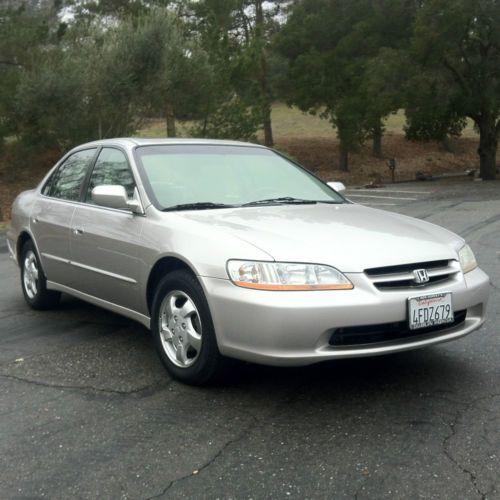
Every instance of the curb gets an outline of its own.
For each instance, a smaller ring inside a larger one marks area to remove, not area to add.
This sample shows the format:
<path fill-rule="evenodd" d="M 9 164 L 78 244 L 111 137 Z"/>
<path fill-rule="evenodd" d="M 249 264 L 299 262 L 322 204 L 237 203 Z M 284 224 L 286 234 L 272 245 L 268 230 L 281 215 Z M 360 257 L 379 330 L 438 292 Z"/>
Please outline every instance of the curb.
<path fill-rule="evenodd" d="M 388 187 L 399 184 L 412 183 L 420 183 L 422 184 L 440 180 L 449 179 L 459 178 L 466 179 L 468 176 L 472 181 L 473 176 L 467 172 L 461 173 L 451 173 L 441 174 L 433 176 L 429 176 L 428 178 L 421 178 L 419 179 L 415 178 L 397 179 L 393 182 L 389 179 L 382 178 L 380 184 L 368 186 L 369 182 L 353 186 L 348 187 L 348 189 L 359 187 L 372 187 L 375 189 L 382 187 Z"/>

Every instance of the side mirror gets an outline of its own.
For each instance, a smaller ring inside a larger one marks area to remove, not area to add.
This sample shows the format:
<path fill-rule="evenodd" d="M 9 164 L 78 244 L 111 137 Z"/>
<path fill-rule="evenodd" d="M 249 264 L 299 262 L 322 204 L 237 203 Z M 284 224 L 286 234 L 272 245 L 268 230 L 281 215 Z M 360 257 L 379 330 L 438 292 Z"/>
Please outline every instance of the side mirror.
<path fill-rule="evenodd" d="M 341 182 L 327 182 L 328 187 L 329 186 L 337 192 L 343 194 L 346 190 L 346 186 Z"/>
<path fill-rule="evenodd" d="M 125 188 L 120 185 L 101 185 L 94 187 L 91 194 L 93 202 L 99 205 L 116 209 L 129 210 L 135 213 L 143 213 L 142 206 L 135 195 L 133 200 L 129 200 Z"/>

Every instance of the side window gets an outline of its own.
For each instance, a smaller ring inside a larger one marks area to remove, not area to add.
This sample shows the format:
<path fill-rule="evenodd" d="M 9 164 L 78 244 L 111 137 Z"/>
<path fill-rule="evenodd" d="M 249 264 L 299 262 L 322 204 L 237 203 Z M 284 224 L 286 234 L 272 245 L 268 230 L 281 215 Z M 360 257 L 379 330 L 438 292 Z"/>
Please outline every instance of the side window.
<path fill-rule="evenodd" d="M 135 185 L 134 179 L 129 167 L 126 156 L 119 150 L 111 148 L 103 148 L 99 155 L 91 175 L 85 199 L 85 202 L 92 203 L 91 193 L 94 187 L 101 185 L 120 185 L 124 187 L 129 198 L 133 197 Z"/>
<path fill-rule="evenodd" d="M 95 154 L 96 148 L 80 151 L 75 153 L 65 160 L 65 161 L 57 170 L 51 178 L 50 185 L 51 183 L 50 196 L 67 200 L 78 201 L 80 198 L 80 191 L 89 166 Z"/>
<path fill-rule="evenodd" d="M 54 180 L 55 174 L 56 172 L 54 171 L 50 176 L 42 188 L 41 192 L 42 192 L 43 195 L 49 196 L 50 194 L 51 189 L 53 180 Z"/>

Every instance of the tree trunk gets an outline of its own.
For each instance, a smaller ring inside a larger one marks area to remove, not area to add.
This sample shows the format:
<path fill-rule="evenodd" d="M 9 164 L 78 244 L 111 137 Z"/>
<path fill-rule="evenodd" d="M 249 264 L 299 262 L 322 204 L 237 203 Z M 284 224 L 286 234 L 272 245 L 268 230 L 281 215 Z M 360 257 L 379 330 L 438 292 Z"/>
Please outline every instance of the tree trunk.
<path fill-rule="evenodd" d="M 268 147 L 272 147 L 274 144 L 272 128 L 271 117 L 271 106 L 269 103 L 265 103 L 262 108 L 263 114 L 264 141 L 265 145 Z"/>
<path fill-rule="evenodd" d="M 379 120 L 376 125 L 373 128 L 373 145 L 372 152 L 373 150 L 373 155 L 378 158 L 382 158 L 382 125 Z"/>
<path fill-rule="evenodd" d="M 446 136 L 442 139 L 441 144 L 443 148 L 446 152 L 453 153 L 454 151 L 452 147 L 448 136 Z"/>
<path fill-rule="evenodd" d="M 256 26 L 255 35 L 258 39 L 260 45 L 259 68 L 257 76 L 261 95 L 261 110 L 263 122 L 264 134 L 264 142 L 267 147 L 272 147 L 274 144 L 272 129 L 271 114 L 271 108 L 272 98 L 269 83 L 269 74 L 267 56 L 265 44 L 264 29 L 264 25 L 263 0 L 256 0 L 255 4 L 256 12 Z"/>
<path fill-rule="evenodd" d="M 480 136 L 478 152 L 480 159 L 480 177 L 484 180 L 494 180 L 496 177 L 496 156 L 498 141 L 495 119 L 490 115 L 482 114 L 479 120 L 476 122 L 479 129 Z"/>
<path fill-rule="evenodd" d="M 174 110 L 172 104 L 168 101 L 165 106 L 165 110 L 166 126 L 167 137 L 176 137 L 176 127 Z"/>
<path fill-rule="evenodd" d="M 346 172 L 349 170 L 348 165 L 348 158 L 349 154 L 348 149 L 340 140 L 339 149 L 339 169 Z"/>

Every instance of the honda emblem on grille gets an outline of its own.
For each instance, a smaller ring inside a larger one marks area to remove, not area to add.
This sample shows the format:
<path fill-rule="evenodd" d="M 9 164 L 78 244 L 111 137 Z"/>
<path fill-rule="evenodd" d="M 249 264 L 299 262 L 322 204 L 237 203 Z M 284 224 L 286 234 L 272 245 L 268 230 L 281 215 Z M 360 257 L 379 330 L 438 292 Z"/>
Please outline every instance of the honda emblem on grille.
<path fill-rule="evenodd" d="M 429 277 L 426 269 L 417 269 L 413 271 L 414 281 L 415 283 L 420 284 L 426 283 L 429 281 Z"/>

